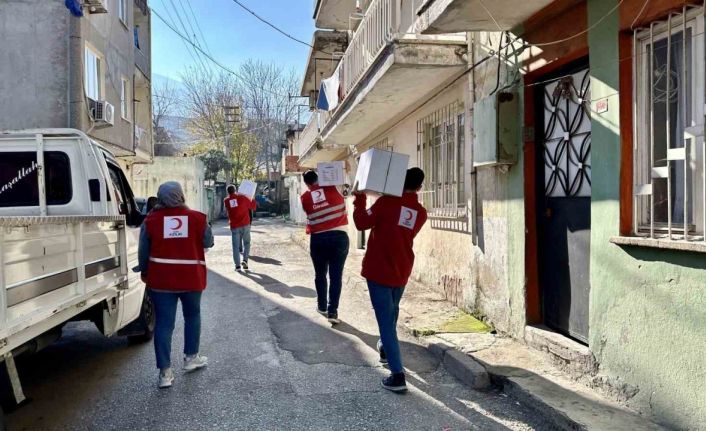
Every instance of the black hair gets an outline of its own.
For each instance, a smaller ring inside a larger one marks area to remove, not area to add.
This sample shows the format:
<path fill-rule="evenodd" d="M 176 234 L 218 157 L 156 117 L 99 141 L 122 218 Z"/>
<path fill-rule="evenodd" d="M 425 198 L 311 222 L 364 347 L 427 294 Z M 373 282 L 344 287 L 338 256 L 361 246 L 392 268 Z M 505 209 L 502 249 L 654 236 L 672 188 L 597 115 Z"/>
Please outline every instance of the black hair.
<path fill-rule="evenodd" d="M 313 170 L 309 170 L 304 173 L 303 177 L 305 184 L 310 185 L 316 184 L 318 181 L 318 174 Z"/>
<path fill-rule="evenodd" d="M 236 191 L 236 187 L 233 185 L 229 185 L 227 188 L 227 193 L 232 194 L 234 194 Z"/>
<path fill-rule="evenodd" d="M 424 181 L 425 175 L 422 169 L 414 167 L 407 170 L 404 185 L 404 190 L 412 190 L 416 191 L 421 187 Z"/>

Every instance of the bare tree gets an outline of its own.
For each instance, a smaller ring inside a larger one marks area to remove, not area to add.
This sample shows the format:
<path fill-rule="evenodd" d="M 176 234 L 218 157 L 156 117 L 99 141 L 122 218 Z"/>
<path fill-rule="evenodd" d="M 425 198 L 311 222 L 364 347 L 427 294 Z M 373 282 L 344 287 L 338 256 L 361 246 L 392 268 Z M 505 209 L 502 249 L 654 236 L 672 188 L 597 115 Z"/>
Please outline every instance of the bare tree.
<path fill-rule="evenodd" d="M 281 161 L 282 145 L 288 125 L 296 119 L 297 99 L 288 97 L 292 94 L 297 94 L 299 78 L 294 70 L 286 70 L 274 63 L 265 63 L 261 61 L 251 59 L 242 64 L 239 71 L 241 77 L 240 82 L 242 95 L 244 100 L 245 116 L 248 121 L 248 127 L 261 143 L 260 152 L 257 157 L 258 167 L 267 178 L 269 173 L 279 171 Z"/>
<path fill-rule="evenodd" d="M 152 97 L 153 123 L 155 134 L 155 142 L 162 143 L 170 142 L 170 136 L 163 123 L 166 116 L 175 114 L 178 110 L 179 101 L 177 89 L 168 81 L 166 81 L 154 88 Z"/>
<path fill-rule="evenodd" d="M 225 107 L 242 105 L 239 82 L 232 74 L 224 73 L 206 72 L 202 69 L 189 69 L 182 76 L 184 87 L 184 114 L 188 119 L 187 126 L 190 132 L 199 139 L 199 143 L 192 147 L 191 154 L 205 154 L 213 150 L 218 150 L 224 153 L 229 162 L 230 172 L 226 172 L 227 180 L 236 182 L 245 177 L 252 177 L 255 173 L 255 161 L 259 148 L 259 141 L 250 137 L 239 125 L 226 122 Z"/>

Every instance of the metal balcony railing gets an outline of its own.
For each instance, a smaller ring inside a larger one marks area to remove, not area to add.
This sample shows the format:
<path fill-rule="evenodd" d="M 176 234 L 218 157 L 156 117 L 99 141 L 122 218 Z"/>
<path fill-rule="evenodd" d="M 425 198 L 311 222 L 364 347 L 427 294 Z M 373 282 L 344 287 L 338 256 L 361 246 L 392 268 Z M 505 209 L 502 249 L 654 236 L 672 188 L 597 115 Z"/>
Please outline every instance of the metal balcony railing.
<path fill-rule="evenodd" d="M 399 30 L 401 12 L 399 2 L 392 0 L 372 0 L 360 25 L 355 32 L 345 53 L 335 72 L 340 74 L 343 70 L 342 82 L 345 93 L 349 93 Z"/>
<path fill-rule="evenodd" d="M 320 130 L 319 123 L 319 114 L 315 111 L 310 117 L 309 121 L 297 140 L 294 145 L 294 151 L 296 156 L 303 156 L 311 146 L 315 144 L 319 137 Z"/>

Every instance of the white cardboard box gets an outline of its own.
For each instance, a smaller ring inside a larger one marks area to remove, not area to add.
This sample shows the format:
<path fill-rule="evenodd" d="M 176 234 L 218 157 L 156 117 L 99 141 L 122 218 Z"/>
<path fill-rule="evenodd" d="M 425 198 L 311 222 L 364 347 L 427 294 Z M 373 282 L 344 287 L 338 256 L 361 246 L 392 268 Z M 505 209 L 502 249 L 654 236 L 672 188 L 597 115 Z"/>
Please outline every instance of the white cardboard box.
<path fill-rule="evenodd" d="M 245 196 L 250 197 L 248 198 L 253 199 L 257 189 L 257 183 L 247 180 L 243 180 L 240 185 L 238 189 L 238 193 Z"/>
<path fill-rule="evenodd" d="M 404 183 L 409 161 L 409 155 L 373 148 L 361 154 L 358 165 L 355 182 L 359 191 L 370 191 L 388 195 L 399 196 L 403 194 Z"/>
<path fill-rule="evenodd" d="M 336 186 L 345 184 L 345 162 L 341 161 L 336 161 L 332 162 L 326 162 L 318 163 L 317 168 L 318 180 L 319 186 Z"/>

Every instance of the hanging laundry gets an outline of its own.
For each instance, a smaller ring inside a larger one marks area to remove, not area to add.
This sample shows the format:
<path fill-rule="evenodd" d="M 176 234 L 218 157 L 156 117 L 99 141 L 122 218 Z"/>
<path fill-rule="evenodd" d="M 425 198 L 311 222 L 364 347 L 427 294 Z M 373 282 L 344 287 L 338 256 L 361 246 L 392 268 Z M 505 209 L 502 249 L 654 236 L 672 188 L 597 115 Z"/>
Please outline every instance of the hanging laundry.
<path fill-rule="evenodd" d="M 339 95 L 340 83 L 339 74 L 335 74 L 330 77 L 322 80 L 317 103 L 317 108 L 326 111 L 333 111 L 338 105 L 340 100 Z"/>
<path fill-rule="evenodd" d="M 83 15 L 80 2 L 79 0 L 65 0 L 65 5 L 75 17 L 82 17 Z"/>

